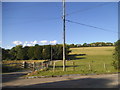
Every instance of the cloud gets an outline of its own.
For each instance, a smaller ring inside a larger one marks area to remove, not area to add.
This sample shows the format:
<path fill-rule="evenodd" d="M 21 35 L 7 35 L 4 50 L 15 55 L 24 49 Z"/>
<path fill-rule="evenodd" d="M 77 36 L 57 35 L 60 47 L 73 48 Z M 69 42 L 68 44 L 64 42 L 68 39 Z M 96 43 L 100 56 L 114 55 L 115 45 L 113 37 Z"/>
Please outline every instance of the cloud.
<path fill-rule="evenodd" d="M 7 44 L 6 49 L 11 49 L 13 47 L 9 45 L 8 46 Z"/>
<path fill-rule="evenodd" d="M 47 40 L 42 40 L 44 41 L 40 41 L 40 43 L 45 44 L 49 43 L 48 42 Z"/>
<path fill-rule="evenodd" d="M 23 43 L 26 44 L 30 42 L 26 41 Z"/>
<path fill-rule="evenodd" d="M 32 44 L 26 44 L 26 46 L 35 46 Z"/>
<path fill-rule="evenodd" d="M 13 41 L 13 44 L 18 45 L 23 43 L 20 41 Z"/>
<path fill-rule="evenodd" d="M 35 41 L 32 42 L 32 44 L 37 44 L 39 42 L 35 40 Z"/>
<path fill-rule="evenodd" d="M 51 44 L 56 44 L 57 42 L 57 40 L 51 41 L 44 40 L 40 41 L 35 40 L 33 41 L 23 41 L 25 42 L 17 41 L 13 41 L 13 44 L 17 45 L 22 44 L 24 46 L 22 47 L 29 46 L 34 46 L 36 44 L 44 44 L 42 45 Z"/>
<path fill-rule="evenodd" d="M 50 41 L 50 44 L 56 44 L 57 42 L 55 39 L 54 41 Z"/>

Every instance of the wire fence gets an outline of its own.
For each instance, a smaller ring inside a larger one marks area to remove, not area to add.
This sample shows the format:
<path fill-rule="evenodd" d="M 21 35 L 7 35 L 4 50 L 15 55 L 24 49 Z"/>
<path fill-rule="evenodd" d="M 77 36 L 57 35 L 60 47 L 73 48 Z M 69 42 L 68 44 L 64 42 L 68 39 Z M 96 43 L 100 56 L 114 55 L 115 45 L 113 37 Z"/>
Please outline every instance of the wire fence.
<path fill-rule="evenodd" d="M 66 71 L 82 72 L 94 72 L 92 73 L 101 72 L 111 72 L 115 71 L 115 70 L 111 63 L 103 63 L 105 62 L 101 63 L 79 63 L 72 61 L 67 61 L 66 64 Z M 53 62 L 52 66 L 51 64 L 49 68 L 49 69 L 54 72 L 57 71 L 63 71 L 63 69 L 62 62 Z"/>

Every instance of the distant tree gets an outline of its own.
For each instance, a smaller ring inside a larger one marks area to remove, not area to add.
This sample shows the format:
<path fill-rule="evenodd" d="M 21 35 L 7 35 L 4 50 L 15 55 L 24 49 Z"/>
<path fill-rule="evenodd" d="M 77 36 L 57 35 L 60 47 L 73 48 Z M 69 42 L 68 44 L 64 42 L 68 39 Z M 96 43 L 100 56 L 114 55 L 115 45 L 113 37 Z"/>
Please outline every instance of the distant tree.
<path fill-rule="evenodd" d="M 10 59 L 13 60 L 18 59 L 16 58 L 17 56 L 17 50 L 16 52 L 15 47 L 14 47 L 10 50 L 9 54 L 10 52 Z"/>
<path fill-rule="evenodd" d="M 29 47 L 28 51 L 28 55 L 29 59 L 30 59 L 34 60 L 35 59 L 34 52 L 34 46 L 30 46 L 32 47 Z"/>
<path fill-rule="evenodd" d="M 63 46 L 59 44 L 60 45 L 54 45 L 53 48 L 53 59 L 59 60 L 63 59 Z M 65 51 L 66 49 L 65 53 L 66 59 L 68 59 L 68 55 L 70 51 L 69 48 L 71 48 L 67 45 L 66 44 Z"/>
<path fill-rule="evenodd" d="M 62 45 L 58 45 L 58 44 L 54 46 L 53 49 L 53 59 L 59 60 L 63 58 L 63 46 Z"/>
<path fill-rule="evenodd" d="M 24 60 L 25 58 L 25 53 L 26 55 L 25 51 L 26 52 L 22 45 L 17 45 L 15 48 L 16 52 L 17 50 L 17 55 L 16 56 L 17 60 Z"/>
<path fill-rule="evenodd" d="M 113 43 L 109 42 L 108 43 L 107 41 L 106 46 L 113 46 Z"/>
<path fill-rule="evenodd" d="M 50 59 L 51 57 L 51 45 L 45 45 L 41 46 L 37 44 L 34 46 L 27 46 L 23 47 L 22 45 L 18 45 L 9 50 L 3 49 L 2 48 L 3 55 L 3 59 L 12 60 L 31 60 L 29 59 L 35 60 L 46 59 Z M 55 44 L 57 45 L 52 45 L 52 53 L 53 59 L 54 59 L 58 60 L 63 59 L 63 45 L 61 44 Z M 68 57 L 68 55 L 70 51 L 69 50 L 70 46 L 68 45 L 67 44 L 65 48 L 66 52 L 65 50 L 66 60 Z"/>
<path fill-rule="evenodd" d="M 2 60 L 9 60 L 10 56 L 9 51 L 11 50 L 8 50 L 2 49 Z"/>
<path fill-rule="evenodd" d="M 113 65 L 116 69 L 120 69 L 120 40 L 118 40 L 115 44 L 115 50 L 114 55 L 113 53 L 115 60 L 114 58 Z"/>
<path fill-rule="evenodd" d="M 77 47 L 81 47 L 81 44 L 77 44 L 76 43 Z"/>
<path fill-rule="evenodd" d="M 34 57 L 38 60 L 42 59 L 42 53 L 43 47 L 38 45 L 35 45 L 34 50 Z"/>
<path fill-rule="evenodd" d="M 42 55 L 43 59 L 50 59 L 51 53 L 51 46 L 49 45 L 44 45 L 42 51 Z"/>
<path fill-rule="evenodd" d="M 28 54 L 29 46 L 25 46 L 23 49 L 24 53 L 24 60 L 28 60 L 29 59 Z"/>
<path fill-rule="evenodd" d="M 86 47 L 87 47 L 87 43 L 84 43 L 83 46 Z"/>
<path fill-rule="evenodd" d="M 74 48 L 75 47 L 74 44 L 70 44 L 70 46 L 69 44 L 70 48 Z"/>

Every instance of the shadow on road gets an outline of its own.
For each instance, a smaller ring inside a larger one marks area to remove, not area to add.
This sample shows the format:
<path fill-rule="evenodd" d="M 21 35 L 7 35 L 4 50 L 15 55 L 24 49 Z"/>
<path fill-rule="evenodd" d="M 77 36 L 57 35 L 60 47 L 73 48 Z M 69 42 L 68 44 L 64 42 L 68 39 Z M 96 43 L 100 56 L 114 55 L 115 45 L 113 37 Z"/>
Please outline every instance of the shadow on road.
<path fill-rule="evenodd" d="M 25 72 L 12 72 L 4 74 L 2 74 L 2 83 L 14 81 L 15 80 L 20 78 L 18 77 L 21 77 L 25 75 L 27 75 L 28 72 L 27 71 Z"/>
<path fill-rule="evenodd" d="M 6 88 L 118 88 L 118 85 L 111 85 L 109 84 L 113 82 L 113 80 L 102 78 L 97 78 L 99 79 L 95 78 L 85 78 L 72 80 L 72 78 L 69 78 L 69 80 L 61 81 L 52 82 L 48 83 L 44 83 L 40 84 L 42 83 L 36 84 L 34 84 L 25 86 L 21 86 L 9 87 L 11 86 L 7 87 L 3 87 Z"/>

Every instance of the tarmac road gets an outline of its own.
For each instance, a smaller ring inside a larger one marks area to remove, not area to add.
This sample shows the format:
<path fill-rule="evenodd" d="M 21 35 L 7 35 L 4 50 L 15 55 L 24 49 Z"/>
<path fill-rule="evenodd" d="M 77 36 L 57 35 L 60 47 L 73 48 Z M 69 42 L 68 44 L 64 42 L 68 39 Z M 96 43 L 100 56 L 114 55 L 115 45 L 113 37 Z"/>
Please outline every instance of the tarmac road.
<path fill-rule="evenodd" d="M 17 73 L 15 76 L 15 72 L 12 76 L 12 74 L 7 74 L 3 75 L 3 80 L 2 85 L 3 83 L 3 88 L 118 88 L 118 74 L 107 74 L 97 75 L 93 75 L 75 76 L 76 75 L 72 76 L 68 76 L 58 77 L 40 78 L 36 78 L 30 79 L 18 78 L 25 74 L 26 73 Z"/>

